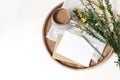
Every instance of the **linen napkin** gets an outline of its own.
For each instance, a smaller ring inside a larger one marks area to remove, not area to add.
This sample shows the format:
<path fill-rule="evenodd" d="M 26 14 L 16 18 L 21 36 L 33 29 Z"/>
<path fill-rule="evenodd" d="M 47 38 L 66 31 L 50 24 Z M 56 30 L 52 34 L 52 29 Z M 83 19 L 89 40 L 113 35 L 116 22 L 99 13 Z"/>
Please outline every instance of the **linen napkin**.
<path fill-rule="evenodd" d="M 63 25 L 61 25 L 55 24 L 52 20 L 52 25 L 49 31 L 46 36 L 47 38 L 56 42 L 57 37 L 60 33 L 61 34 L 63 35 L 66 30 L 68 30 L 74 33 L 76 33 L 80 30 L 79 29 L 75 27 L 71 27 L 67 24 L 68 25 L 64 25 L 64 27 L 67 27 L 63 29 L 58 28 L 62 26 L 63 27 Z M 106 44 L 105 44 L 94 38 L 90 36 L 84 32 L 80 35 L 84 35 L 85 38 L 97 49 L 94 53 L 92 59 L 93 60 L 97 63 L 98 59 L 102 56 L 98 53 L 100 53 L 102 54 L 104 48 Z M 71 16 L 73 16 L 73 11 L 72 10 L 76 7 L 81 8 L 79 9 L 83 9 L 85 7 L 83 6 L 82 5 L 82 4 L 80 0 L 66 0 L 63 5 L 62 8 L 66 9 L 70 11 Z M 87 0 L 82 0 L 85 1 Z"/>

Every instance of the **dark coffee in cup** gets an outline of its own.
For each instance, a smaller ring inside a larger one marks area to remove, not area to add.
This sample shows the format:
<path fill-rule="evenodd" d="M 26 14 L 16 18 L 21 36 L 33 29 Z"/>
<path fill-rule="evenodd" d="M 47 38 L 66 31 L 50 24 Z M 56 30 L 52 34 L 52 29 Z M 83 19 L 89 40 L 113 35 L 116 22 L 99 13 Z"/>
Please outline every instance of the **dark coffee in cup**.
<path fill-rule="evenodd" d="M 53 19 L 56 23 L 61 24 L 67 24 L 70 20 L 70 13 L 66 10 L 62 8 L 58 8 L 58 9 L 54 11 L 53 15 Z"/>

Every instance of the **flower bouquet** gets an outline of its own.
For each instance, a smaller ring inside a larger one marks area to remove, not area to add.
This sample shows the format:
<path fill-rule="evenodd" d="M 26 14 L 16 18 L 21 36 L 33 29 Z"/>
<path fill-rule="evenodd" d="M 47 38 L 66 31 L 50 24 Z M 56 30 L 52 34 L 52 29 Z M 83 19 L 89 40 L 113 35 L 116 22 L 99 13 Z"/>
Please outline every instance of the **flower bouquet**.
<path fill-rule="evenodd" d="M 77 26 L 81 29 L 80 30 L 84 31 L 95 38 L 96 38 L 101 41 L 101 42 L 106 43 L 112 47 L 118 58 L 118 60 L 114 62 L 120 67 L 120 19 L 117 14 L 116 14 L 112 11 L 112 7 L 109 1 L 110 0 L 97 0 L 98 4 L 96 7 L 94 4 L 92 4 L 90 0 L 86 0 L 85 2 L 82 0 L 81 1 L 82 4 L 85 8 L 81 10 L 78 8 L 73 8 L 75 9 L 73 11 L 75 15 L 74 16 L 80 21 L 81 25 Z"/>

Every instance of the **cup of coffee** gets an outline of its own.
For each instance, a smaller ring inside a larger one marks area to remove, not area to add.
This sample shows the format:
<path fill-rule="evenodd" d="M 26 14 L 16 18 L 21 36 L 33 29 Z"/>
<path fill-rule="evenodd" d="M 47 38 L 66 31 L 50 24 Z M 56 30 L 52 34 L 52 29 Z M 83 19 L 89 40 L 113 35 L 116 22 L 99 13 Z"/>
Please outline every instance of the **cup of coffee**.
<path fill-rule="evenodd" d="M 77 26 L 78 25 L 77 22 L 76 22 L 72 20 L 71 21 L 71 16 L 69 11 L 63 8 L 59 8 L 57 9 L 53 12 L 53 16 L 52 17 L 54 22 L 59 25 L 63 25 L 68 24 L 73 26 Z"/>

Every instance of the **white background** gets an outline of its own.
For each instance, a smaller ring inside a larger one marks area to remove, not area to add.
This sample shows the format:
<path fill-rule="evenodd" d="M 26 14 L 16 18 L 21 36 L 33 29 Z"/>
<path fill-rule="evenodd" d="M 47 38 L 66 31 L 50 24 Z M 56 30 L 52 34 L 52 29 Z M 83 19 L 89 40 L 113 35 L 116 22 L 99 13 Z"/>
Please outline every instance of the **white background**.
<path fill-rule="evenodd" d="M 117 56 L 113 55 L 106 62 L 99 66 L 95 68 L 87 70 L 73 70 L 62 66 L 57 63 L 52 59 L 51 58 L 45 49 L 42 39 L 42 29 L 45 18 L 51 9 L 57 5 L 59 3 L 63 1 L 64 0 L 0 0 L 0 80 L 120 80 L 120 72 L 118 68 L 114 63 L 116 57 Z"/>

